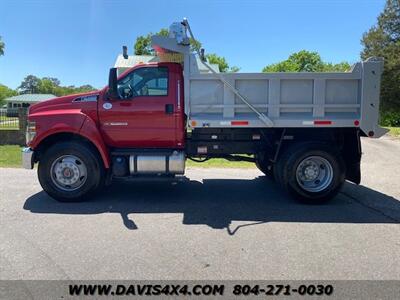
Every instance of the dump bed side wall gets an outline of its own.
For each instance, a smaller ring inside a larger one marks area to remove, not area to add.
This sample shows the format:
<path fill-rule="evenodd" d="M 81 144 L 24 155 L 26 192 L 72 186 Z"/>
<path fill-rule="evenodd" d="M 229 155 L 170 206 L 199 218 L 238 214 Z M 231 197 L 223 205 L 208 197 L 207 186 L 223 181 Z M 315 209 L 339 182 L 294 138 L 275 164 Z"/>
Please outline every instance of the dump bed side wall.
<path fill-rule="evenodd" d="M 377 69 L 374 77 L 364 75 L 363 71 L 372 68 L 377 68 L 382 65 L 381 61 L 369 61 L 355 64 L 350 72 L 338 73 L 234 73 L 224 74 L 224 78 L 232 85 L 260 112 L 264 114 L 274 122 L 273 127 L 363 127 L 363 123 L 377 125 L 378 111 L 363 108 L 367 97 L 379 105 L 379 95 L 380 73 Z M 193 127 L 233 127 L 237 126 L 252 127 L 267 127 L 249 107 L 245 104 L 226 86 L 221 82 L 215 74 L 190 74 L 189 99 L 186 104 L 189 115 L 189 125 Z M 369 121 L 369 115 L 374 116 Z M 370 93 L 373 88 L 375 93 Z"/>

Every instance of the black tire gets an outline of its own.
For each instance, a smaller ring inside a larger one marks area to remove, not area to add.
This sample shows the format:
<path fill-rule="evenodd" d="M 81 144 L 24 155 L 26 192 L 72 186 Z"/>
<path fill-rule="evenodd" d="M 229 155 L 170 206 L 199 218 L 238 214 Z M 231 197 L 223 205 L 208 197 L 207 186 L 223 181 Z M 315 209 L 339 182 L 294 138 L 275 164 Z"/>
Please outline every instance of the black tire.
<path fill-rule="evenodd" d="M 333 147 L 323 143 L 296 143 L 287 148 L 279 158 L 277 163 L 274 167 L 274 176 L 276 181 L 285 189 L 297 199 L 304 203 L 311 204 L 321 204 L 329 201 L 338 193 L 345 180 L 345 164 L 339 151 Z M 303 188 L 299 183 L 296 173 L 298 167 L 303 160 L 310 157 L 319 157 L 327 161 L 331 165 L 332 178 L 330 182 L 323 190 L 315 192 L 311 192 Z"/>
<path fill-rule="evenodd" d="M 265 154 L 261 153 L 255 155 L 255 163 L 258 169 L 265 174 L 268 178 L 273 179 L 274 179 L 273 166 L 273 165 L 268 159 Z"/>
<path fill-rule="evenodd" d="M 77 202 L 87 200 L 97 190 L 104 184 L 104 168 L 100 158 L 92 147 L 84 143 L 74 142 L 61 142 L 51 146 L 50 148 L 46 150 L 39 163 L 38 172 L 39 181 L 44 191 L 53 198 L 61 202 Z M 76 189 L 67 191 L 57 186 L 55 176 L 51 173 L 52 166 L 57 160 L 66 155 L 72 155 L 78 158 L 80 162 L 84 164 L 87 171 L 86 178 L 83 184 Z"/>

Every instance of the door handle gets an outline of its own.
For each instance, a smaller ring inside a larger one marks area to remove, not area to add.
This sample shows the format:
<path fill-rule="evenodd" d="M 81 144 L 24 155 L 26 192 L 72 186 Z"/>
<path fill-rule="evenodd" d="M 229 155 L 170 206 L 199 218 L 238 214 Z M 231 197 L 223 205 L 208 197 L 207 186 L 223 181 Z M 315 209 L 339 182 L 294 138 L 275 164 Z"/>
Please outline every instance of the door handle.
<path fill-rule="evenodd" d="M 165 107 L 165 113 L 168 114 L 173 114 L 174 110 L 174 105 L 172 104 L 166 104 Z"/>

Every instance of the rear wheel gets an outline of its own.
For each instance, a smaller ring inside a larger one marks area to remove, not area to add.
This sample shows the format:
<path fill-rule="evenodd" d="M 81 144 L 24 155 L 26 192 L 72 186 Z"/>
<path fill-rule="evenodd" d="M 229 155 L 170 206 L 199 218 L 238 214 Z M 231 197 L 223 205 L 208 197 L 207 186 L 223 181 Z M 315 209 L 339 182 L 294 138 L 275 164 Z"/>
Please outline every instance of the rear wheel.
<path fill-rule="evenodd" d="M 104 169 L 98 156 L 87 144 L 72 142 L 61 142 L 50 147 L 43 155 L 39 163 L 38 173 L 39 181 L 43 189 L 52 197 L 59 201 L 66 202 L 72 202 L 85 200 L 88 197 L 102 185 L 104 180 Z"/>
<path fill-rule="evenodd" d="M 328 201 L 336 195 L 341 187 L 345 179 L 345 165 L 341 156 L 340 152 L 322 143 L 303 143 L 293 145 L 287 149 L 279 159 L 275 167 L 274 174 L 277 181 L 294 196 L 298 199 L 306 203 L 317 204 Z"/>

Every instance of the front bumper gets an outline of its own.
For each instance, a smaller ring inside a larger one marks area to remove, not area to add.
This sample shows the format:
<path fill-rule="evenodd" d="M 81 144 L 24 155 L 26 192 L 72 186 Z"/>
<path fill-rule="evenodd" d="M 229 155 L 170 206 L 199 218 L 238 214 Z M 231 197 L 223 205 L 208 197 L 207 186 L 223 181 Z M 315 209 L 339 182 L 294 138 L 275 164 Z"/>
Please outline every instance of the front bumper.
<path fill-rule="evenodd" d="M 22 167 L 26 169 L 33 169 L 34 162 L 33 161 L 34 152 L 31 148 L 27 147 L 22 149 Z"/>

